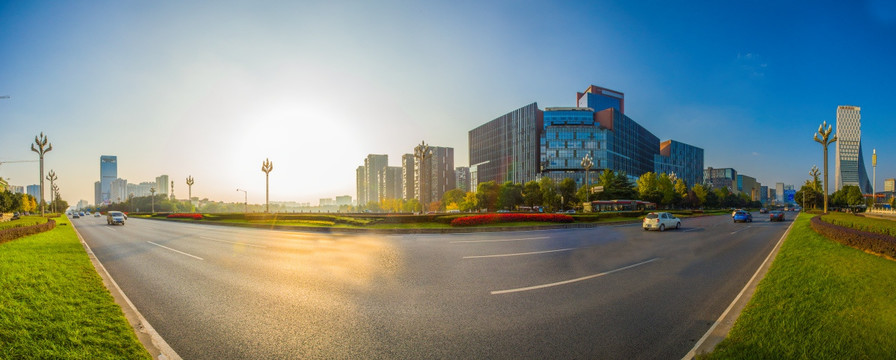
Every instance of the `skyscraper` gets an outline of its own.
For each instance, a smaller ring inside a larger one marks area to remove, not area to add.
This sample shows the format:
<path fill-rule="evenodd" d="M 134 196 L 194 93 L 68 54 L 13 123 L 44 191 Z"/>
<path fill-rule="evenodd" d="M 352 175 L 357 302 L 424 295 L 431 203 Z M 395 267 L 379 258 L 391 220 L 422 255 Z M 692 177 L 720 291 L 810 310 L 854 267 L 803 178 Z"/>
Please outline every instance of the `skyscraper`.
<path fill-rule="evenodd" d="M 536 175 L 539 171 L 539 134 L 541 130 L 543 119 L 543 112 L 537 108 L 537 103 L 532 103 L 510 112 L 469 131 L 469 162 L 471 166 L 475 165 L 476 174 L 476 182 L 473 186 L 481 182 L 494 181 L 499 184 L 509 181 L 516 183 L 524 183 L 530 180 L 535 180 Z"/>
<path fill-rule="evenodd" d="M 156 194 L 159 194 L 167 196 L 169 193 L 169 175 L 161 175 L 156 178 L 156 183 L 155 188 L 156 190 Z"/>
<path fill-rule="evenodd" d="M 102 155 L 100 161 L 101 159 L 100 198 L 100 203 L 109 204 L 111 199 L 111 184 L 117 177 L 117 156 Z"/>
<path fill-rule="evenodd" d="M 861 122 L 860 107 L 840 105 L 837 109 L 836 132 L 837 140 L 835 144 L 835 191 L 839 191 L 843 186 L 848 185 L 858 186 L 863 194 L 872 193 L 872 187 L 868 177 L 861 148 Z"/>
<path fill-rule="evenodd" d="M 415 154 L 403 154 L 401 162 L 402 172 L 401 176 L 402 186 L 402 194 L 401 198 L 405 200 L 409 200 L 414 198 L 416 193 L 415 186 Z"/>
<path fill-rule="evenodd" d="M 659 154 L 654 155 L 655 173 L 660 174 L 665 173 L 670 175 L 674 173 L 677 178 L 683 179 L 688 187 L 703 183 L 704 149 L 672 140 L 668 140 L 660 143 Z"/>

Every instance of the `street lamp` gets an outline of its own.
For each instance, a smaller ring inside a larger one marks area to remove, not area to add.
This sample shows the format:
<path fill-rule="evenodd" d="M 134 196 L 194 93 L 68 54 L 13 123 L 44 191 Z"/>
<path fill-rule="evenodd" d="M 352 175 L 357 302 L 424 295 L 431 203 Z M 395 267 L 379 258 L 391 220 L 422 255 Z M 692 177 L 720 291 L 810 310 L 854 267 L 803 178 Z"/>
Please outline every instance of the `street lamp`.
<path fill-rule="evenodd" d="M 51 187 L 51 202 L 53 205 L 53 212 L 56 213 L 57 202 L 56 201 L 58 197 L 59 199 L 59 189 L 57 185 L 53 184 Z"/>
<path fill-rule="evenodd" d="M 55 190 L 56 188 L 54 182 L 58 179 L 54 171 L 55 170 L 50 170 L 50 171 L 46 177 L 47 180 L 50 181 L 51 185 L 51 200 L 52 208 L 54 213 L 56 212 L 55 207 L 55 198 L 53 195 L 55 194 Z"/>
<path fill-rule="evenodd" d="M 581 164 L 585 170 L 585 176 L 586 198 L 584 201 L 590 201 L 590 195 L 589 176 L 589 172 L 593 165 L 593 161 L 590 152 L 583 157 Z"/>
<path fill-rule="evenodd" d="M 262 170 L 266 175 L 266 213 L 269 213 L 269 174 L 272 170 L 273 169 L 272 162 L 271 162 L 266 157 L 266 159 L 263 163 Z"/>
<path fill-rule="evenodd" d="M 192 208 L 192 194 L 191 190 L 193 183 L 194 185 L 194 178 L 193 180 L 192 176 L 188 176 L 187 180 L 186 178 L 186 183 L 188 186 L 188 200 L 190 203 Z"/>
<path fill-rule="evenodd" d="M 156 191 L 155 187 L 151 187 L 150 189 L 151 195 L 151 205 L 152 203 L 151 213 L 154 214 L 154 195 Z"/>
<path fill-rule="evenodd" d="M 45 153 L 52 151 L 52 144 L 48 142 L 47 137 L 41 132 L 39 138 L 37 135 L 35 138 L 35 143 L 31 145 L 31 150 L 39 154 L 40 164 L 40 194 L 41 216 L 45 216 L 45 207 L 43 194 L 44 192 L 44 183 L 43 170 L 44 166 L 43 161 Z M 34 146 L 37 145 L 37 148 Z"/>
<path fill-rule="evenodd" d="M 832 130 L 832 126 L 827 124 L 825 120 L 819 127 L 818 131 L 814 135 L 814 140 L 819 143 L 822 144 L 824 153 L 823 159 L 824 163 L 824 213 L 827 213 L 828 207 L 828 153 L 827 149 L 830 144 L 834 143 L 837 139 L 836 133 L 833 137 L 830 137 Z"/>
<path fill-rule="evenodd" d="M 244 195 L 245 213 L 248 213 L 247 196 L 247 190 L 236 189 L 236 191 L 240 191 L 244 192 Z"/>
<path fill-rule="evenodd" d="M 872 192 L 872 206 L 873 208 L 876 204 L 876 168 L 877 160 L 876 149 L 873 149 L 872 162 L 873 171 Z"/>

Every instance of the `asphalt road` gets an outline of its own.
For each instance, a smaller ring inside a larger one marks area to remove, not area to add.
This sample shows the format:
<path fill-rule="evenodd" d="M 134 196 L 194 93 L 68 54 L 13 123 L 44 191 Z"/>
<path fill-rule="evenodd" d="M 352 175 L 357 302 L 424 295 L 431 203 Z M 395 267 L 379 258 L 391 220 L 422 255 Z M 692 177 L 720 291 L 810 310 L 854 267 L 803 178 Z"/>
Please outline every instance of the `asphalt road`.
<path fill-rule="evenodd" d="M 737 295 L 791 223 L 792 212 L 784 223 L 770 223 L 767 216 L 754 213 L 756 222 L 732 224 L 730 215 L 683 219 L 683 229 L 645 233 L 638 224 L 581 229 L 437 235 L 343 235 L 235 228 L 130 218 L 125 226 L 107 226 L 104 218 L 89 217 L 72 220 L 83 237 L 139 311 L 183 359 L 281 359 L 292 358 L 363 359 L 386 358 L 528 358 L 679 359 L 687 353 Z"/>

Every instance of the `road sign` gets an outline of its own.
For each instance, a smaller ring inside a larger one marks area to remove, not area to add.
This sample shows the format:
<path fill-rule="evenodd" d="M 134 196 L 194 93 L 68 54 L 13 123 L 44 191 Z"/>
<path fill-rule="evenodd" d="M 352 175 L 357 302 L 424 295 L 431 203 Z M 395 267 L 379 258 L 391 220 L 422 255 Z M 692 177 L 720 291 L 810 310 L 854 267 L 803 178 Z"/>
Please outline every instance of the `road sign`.
<path fill-rule="evenodd" d="M 591 192 L 594 193 L 602 192 L 604 191 L 604 187 L 602 186 L 594 186 L 593 188 L 592 186 Z"/>

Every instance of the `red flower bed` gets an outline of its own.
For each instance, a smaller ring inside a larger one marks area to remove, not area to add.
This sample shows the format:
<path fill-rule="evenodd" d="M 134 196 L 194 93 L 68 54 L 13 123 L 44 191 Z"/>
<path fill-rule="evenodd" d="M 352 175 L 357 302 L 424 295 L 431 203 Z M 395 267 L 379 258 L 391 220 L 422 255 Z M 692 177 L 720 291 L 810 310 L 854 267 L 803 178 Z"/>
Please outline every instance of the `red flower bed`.
<path fill-rule="evenodd" d="M 167 215 L 167 218 L 185 218 L 197 220 L 201 220 L 203 217 L 201 214 L 197 213 L 173 213 L 175 214 L 171 214 Z"/>
<path fill-rule="evenodd" d="M 489 214 L 485 215 L 481 215 L 467 216 L 454 219 L 451 222 L 451 226 L 473 226 L 486 224 L 512 222 L 545 222 L 570 223 L 575 220 L 570 216 L 562 214 Z"/>

